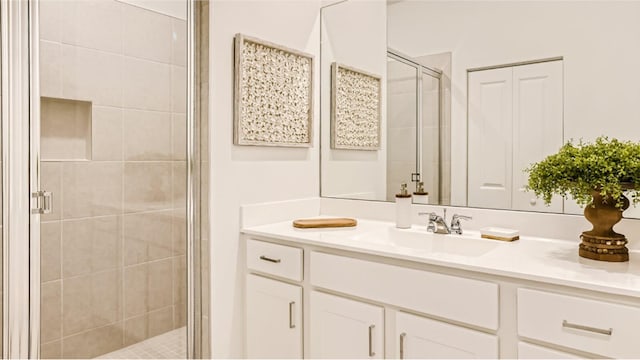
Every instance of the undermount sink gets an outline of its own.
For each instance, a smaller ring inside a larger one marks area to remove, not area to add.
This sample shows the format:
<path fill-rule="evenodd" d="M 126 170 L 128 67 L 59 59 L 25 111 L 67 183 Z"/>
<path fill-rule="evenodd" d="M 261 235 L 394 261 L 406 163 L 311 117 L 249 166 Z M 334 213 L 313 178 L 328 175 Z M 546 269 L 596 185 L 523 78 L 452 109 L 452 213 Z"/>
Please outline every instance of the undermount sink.
<path fill-rule="evenodd" d="M 354 240 L 361 242 L 390 245 L 399 248 L 408 249 L 437 254 L 456 255 L 470 257 L 481 256 L 495 249 L 502 244 L 496 241 L 484 239 L 479 236 L 460 235 L 452 234 L 447 235 L 435 234 L 421 230 L 411 229 L 402 230 L 392 227 L 385 231 L 367 232 L 353 236 Z"/>

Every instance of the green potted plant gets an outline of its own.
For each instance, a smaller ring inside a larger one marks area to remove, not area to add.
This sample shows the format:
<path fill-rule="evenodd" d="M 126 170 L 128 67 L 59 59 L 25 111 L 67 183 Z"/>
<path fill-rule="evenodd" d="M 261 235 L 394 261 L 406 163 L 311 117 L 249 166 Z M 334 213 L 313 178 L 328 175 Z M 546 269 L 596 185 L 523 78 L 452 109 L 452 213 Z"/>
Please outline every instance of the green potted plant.
<path fill-rule="evenodd" d="M 576 144 L 568 142 L 556 153 L 537 163 L 533 164 L 526 170 L 529 174 L 528 188 L 549 205 L 554 194 L 558 194 L 565 198 L 569 195 L 585 208 L 584 213 L 587 220 L 593 224 L 593 229 L 582 233 L 579 251 L 580 256 L 596 260 L 609 261 L 628 261 L 627 240 L 625 236 L 614 231 L 613 226 L 621 220 L 623 211 L 629 207 L 630 201 L 625 195 L 625 191 L 631 197 L 631 201 L 634 205 L 640 202 L 637 192 L 627 190 L 640 189 L 640 144 L 628 141 L 598 137 L 593 143 L 583 142 Z"/>

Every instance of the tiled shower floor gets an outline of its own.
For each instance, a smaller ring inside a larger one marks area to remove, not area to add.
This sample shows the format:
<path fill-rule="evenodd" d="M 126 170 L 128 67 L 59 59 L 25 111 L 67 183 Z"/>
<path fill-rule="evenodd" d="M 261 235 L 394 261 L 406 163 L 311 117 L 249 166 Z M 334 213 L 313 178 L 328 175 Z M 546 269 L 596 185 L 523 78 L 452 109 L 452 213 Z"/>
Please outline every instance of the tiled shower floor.
<path fill-rule="evenodd" d="M 98 359 L 186 359 L 186 328 L 183 327 L 178 329 L 165 333 L 130 346 L 98 357 Z"/>

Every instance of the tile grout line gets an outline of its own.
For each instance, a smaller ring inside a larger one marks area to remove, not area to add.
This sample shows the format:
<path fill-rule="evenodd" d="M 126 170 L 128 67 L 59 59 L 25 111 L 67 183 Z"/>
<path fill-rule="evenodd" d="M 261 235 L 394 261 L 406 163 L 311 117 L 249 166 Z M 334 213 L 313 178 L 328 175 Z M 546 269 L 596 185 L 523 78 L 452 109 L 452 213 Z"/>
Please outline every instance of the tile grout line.
<path fill-rule="evenodd" d="M 181 327 L 147 339 L 135 344 L 117 350 L 113 352 L 102 355 L 98 358 L 124 359 L 143 358 L 172 359 L 183 358 L 186 347 L 186 327 Z"/>
<path fill-rule="evenodd" d="M 63 336 L 59 339 L 47 341 L 47 342 L 42 344 L 48 344 L 65 339 L 76 336 L 84 334 L 100 329 L 116 325 L 121 322 L 126 320 L 130 320 L 142 317 L 147 316 L 148 313 L 152 313 L 159 312 L 168 308 L 172 307 L 172 305 L 168 305 L 166 306 L 152 310 L 148 312 L 138 314 L 129 317 L 125 317 L 124 320 L 120 319 L 99 326 L 93 327 L 75 332 L 65 336 Z M 176 329 L 172 329 L 171 332 Z"/>
<path fill-rule="evenodd" d="M 147 58 L 129 54 L 125 54 L 123 49 L 119 52 L 110 51 L 98 48 L 90 47 L 86 45 L 75 44 L 61 40 L 60 41 L 45 39 L 40 39 L 41 42 L 45 42 L 54 45 L 59 45 L 61 53 L 63 46 L 77 48 L 88 51 L 91 51 L 103 54 L 125 58 L 127 58 L 139 61 L 147 61 L 157 65 L 174 66 L 184 68 L 186 69 L 186 65 L 181 65 L 173 61 L 171 54 L 168 62 L 162 61 L 155 59 Z"/>
<path fill-rule="evenodd" d="M 122 320 L 122 324 L 121 347 L 124 347 L 126 343 L 126 323 L 125 319 L 126 309 L 126 293 L 126 270 L 125 266 L 126 248 L 125 232 L 124 228 L 125 224 L 125 203 L 126 185 L 125 180 L 126 176 L 125 171 L 125 126 L 124 93 L 124 84 L 120 84 L 123 85 L 120 87 L 122 103 L 123 108 L 120 113 L 121 128 L 120 129 L 120 158 L 122 159 L 121 186 L 121 224 L 120 233 L 121 237 L 120 242 L 121 245 L 120 264 L 122 271 L 120 286 L 120 317 Z M 121 54 L 124 54 L 124 36 L 120 40 L 120 50 Z M 124 19 L 124 6 L 121 2 L 120 6 L 121 18 Z M 121 24 L 122 28 L 122 34 L 125 34 L 124 20 Z M 124 60 L 121 75 L 124 81 Z"/>
<path fill-rule="evenodd" d="M 170 208 L 162 208 L 158 209 L 146 210 L 131 212 L 119 212 L 117 213 L 104 215 L 86 216 L 74 218 L 69 218 L 50 220 L 44 221 L 41 223 L 68 222 L 79 221 L 83 221 L 97 219 L 102 219 L 115 217 L 126 216 L 139 215 L 152 214 L 164 212 L 168 212 L 178 208 L 168 207 Z"/>
<path fill-rule="evenodd" d="M 121 289 L 120 297 L 121 301 L 120 316 L 122 320 L 122 326 L 121 347 L 124 347 L 126 343 L 126 320 L 125 322 L 126 306 L 126 274 L 127 272 L 125 267 L 126 249 L 126 243 L 124 226 L 125 220 L 125 202 L 126 198 L 125 165 L 125 121 L 124 110 L 121 110 L 121 137 L 120 139 L 121 147 L 120 151 L 123 162 L 122 169 L 121 186 L 122 190 L 121 197 L 121 216 L 122 220 L 121 227 L 121 258 L 122 276 L 120 285 Z M 124 109 L 124 85 L 121 87 L 122 104 Z M 124 54 L 124 38 L 121 38 L 121 53 Z M 126 29 L 125 29 L 124 20 L 121 25 L 122 27 L 122 33 L 124 34 Z M 124 19 L 124 8 L 121 3 L 121 15 Z M 124 64 L 123 62 L 122 75 L 124 78 Z"/>
<path fill-rule="evenodd" d="M 65 286 L 63 273 L 64 271 L 64 238 L 63 221 L 62 223 L 64 205 L 63 198 L 63 185 L 64 177 L 63 164 L 60 164 L 59 168 L 60 174 L 59 174 L 60 206 L 58 207 L 60 212 L 60 247 L 59 252 L 60 260 L 60 274 L 59 272 L 60 280 L 60 316 L 61 320 L 59 325 L 60 329 L 60 354 L 63 358 L 64 347 L 64 343 L 63 339 L 64 333 L 64 288 Z M 42 317 L 41 320 L 42 323 Z"/>

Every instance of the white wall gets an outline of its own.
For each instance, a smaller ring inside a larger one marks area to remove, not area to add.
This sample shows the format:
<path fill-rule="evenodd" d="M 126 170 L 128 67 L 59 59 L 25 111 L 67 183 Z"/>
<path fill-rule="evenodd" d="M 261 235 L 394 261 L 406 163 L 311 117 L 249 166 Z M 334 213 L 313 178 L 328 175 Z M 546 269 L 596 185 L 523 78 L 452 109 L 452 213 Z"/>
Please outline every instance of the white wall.
<path fill-rule="evenodd" d="M 232 145 L 233 111 L 233 36 L 238 32 L 309 53 L 315 55 L 314 102 L 319 105 L 319 10 L 320 2 L 316 0 L 294 1 L 216 1 L 211 2 L 210 50 L 211 70 L 210 103 L 211 122 L 211 213 L 212 319 L 212 354 L 214 358 L 238 358 L 243 356 L 244 256 L 239 239 L 239 213 L 241 204 L 304 198 L 318 195 L 319 183 L 318 136 L 319 106 L 315 106 L 314 122 L 315 146 L 311 148 L 279 148 L 236 146 Z"/>
<path fill-rule="evenodd" d="M 356 1 L 352 0 L 323 8 L 322 27 L 321 75 L 322 79 L 321 129 L 322 155 L 322 196 L 331 196 L 384 200 L 386 196 L 386 126 L 386 53 L 387 46 L 386 35 L 386 2 L 382 0 Z M 381 130 L 381 149 L 376 151 L 334 150 L 330 148 L 331 80 L 331 64 L 335 62 L 381 76 Z"/>
<path fill-rule="evenodd" d="M 389 46 L 415 57 L 435 53 L 452 52 L 452 204 L 462 205 L 466 204 L 467 132 L 466 109 L 466 69 L 559 56 L 564 56 L 564 140 L 583 138 L 588 141 L 603 134 L 622 139 L 640 141 L 640 109 L 637 105 L 640 94 L 640 28 L 640 2 L 606 1 L 589 2 L 581 1 L 552 2 L 530 1 L 475 2 L 471 1 L 402 1 L 388 7 Z"/>

